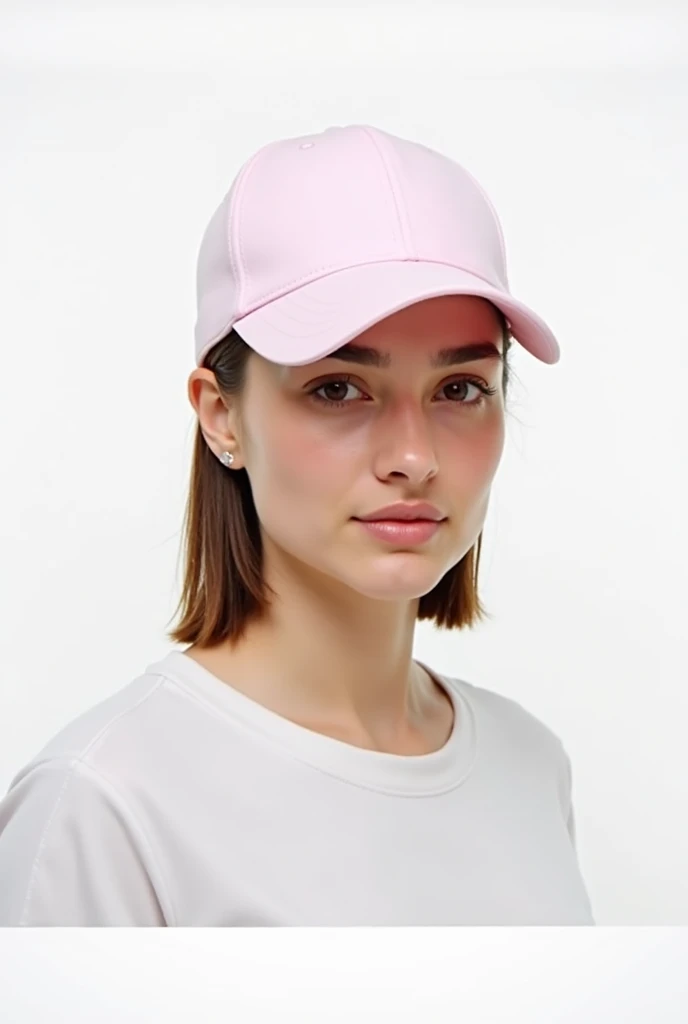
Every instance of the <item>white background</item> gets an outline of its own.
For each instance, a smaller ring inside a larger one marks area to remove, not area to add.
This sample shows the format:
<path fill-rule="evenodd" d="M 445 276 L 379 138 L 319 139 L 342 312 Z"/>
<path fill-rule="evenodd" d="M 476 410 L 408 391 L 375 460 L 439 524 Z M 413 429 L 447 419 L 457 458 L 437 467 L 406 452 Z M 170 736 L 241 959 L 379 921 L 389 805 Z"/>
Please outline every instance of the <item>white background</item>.
<path fill-rule="evenodd" d="M 114 3 L 101 5 L 4 4 L 0 18 L 0 439 L 2 462 L 0 523 L 0 791 L 61 725 L 133 678 L 170 649 L 164 635 L 179 593 L 178 549 L 194 423 L 185 387 L 193 362 L 195 260 L 203 229 L 244 159 L 272 138 L 319 131 L 331 124 L 368 123 L 433 146 L 469 167 L 493 198 L 505 231 L 511 290 L 549 321 L 562 346 L 561 363 L 546 367 L 516 345 L 507 445 L 485 530 L 481 592 L 493 619 L 471 633 L 436 633 L 424 624 L 418 628 L 417 656 L 437 668 L 515 698 L 558 733 L 572 759 L 579 856 L 598 925 L 688 925 L 688 670 L 686 666 L 688 467 L 685 229 L 688 225 L 688 17 L 677 7 L 575 5 L 575 12 L 481 4 L 479 10 L 438 4 L 284 8 Z"/>
<path fill-rule="evenodd" d="M 425 1024 L 654 1024 L 685 1024 L 688 989 L 685 977 L 688 931 L 682 928 L 485 928 L 121 929 L 0 929 L 0 974 L 3 1020 L 11 1024 L 272 1024 Z"/>

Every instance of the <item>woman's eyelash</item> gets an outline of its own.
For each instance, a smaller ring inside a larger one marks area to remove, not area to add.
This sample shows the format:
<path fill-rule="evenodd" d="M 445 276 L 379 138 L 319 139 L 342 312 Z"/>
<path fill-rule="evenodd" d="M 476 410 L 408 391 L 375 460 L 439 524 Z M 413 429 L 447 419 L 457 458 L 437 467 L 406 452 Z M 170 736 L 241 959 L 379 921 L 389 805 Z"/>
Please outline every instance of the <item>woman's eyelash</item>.
<path fill-rule="evenodd" d="M 351 384 L 359 390 L 358 385 L 353 382 L 353 378 L 349 376 L 337 376 L 321 383 L 308 393 L 316 401 L 330 408 L 337 408 L 353 404 L 350 400 L 335 400 L 325 398 L 318 393 L 328 386 L 334 384 Z M 464 375 L 444 384 L 442 390 L 454 384 L 470 383 L 478 388 L 482 394 L 477 401 L 467 402 L 459 402 L 453 403 L 461 406 L 474 407 L 481 406 L 488 397 L 494 395 L 498 388 L 486 386 L 480 379 Z"/>

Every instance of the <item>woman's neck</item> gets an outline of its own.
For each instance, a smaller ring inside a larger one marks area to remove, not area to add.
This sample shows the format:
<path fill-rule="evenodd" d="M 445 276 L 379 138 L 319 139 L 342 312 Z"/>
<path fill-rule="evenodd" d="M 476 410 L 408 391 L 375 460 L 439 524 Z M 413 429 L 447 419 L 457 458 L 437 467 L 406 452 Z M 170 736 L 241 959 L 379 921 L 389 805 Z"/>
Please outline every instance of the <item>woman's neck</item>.
<path fill-rule="evenodd" d="M 402 749 L 417 753 L 428 741 L 437 750 L 437 737 L 451 730 L 451 702 L 423 668 L 414 662 L 411 654 L 418 602 L 399 603 L 370 601 L 355 594 L 316 594 L 303 588 L 287 597 L 277 596 L 263 619 L 250 623 L 240 642 L 203 649 L 193 647 L 185 652 L 218 677 L 280 715 L 330 735 L 376 749 Z"/>

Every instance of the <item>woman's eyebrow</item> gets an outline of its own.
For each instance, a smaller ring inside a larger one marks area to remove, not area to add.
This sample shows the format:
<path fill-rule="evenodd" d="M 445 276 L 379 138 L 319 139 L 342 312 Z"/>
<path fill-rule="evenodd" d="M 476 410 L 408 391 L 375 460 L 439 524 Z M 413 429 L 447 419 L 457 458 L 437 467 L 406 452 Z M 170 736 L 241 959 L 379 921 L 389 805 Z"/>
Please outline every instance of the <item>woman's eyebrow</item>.
<path fill-rule="evenodd" d="M 464 346 L 455 346 L 442 349 L 431 357 L 430 363 L 431 367 L 446 367 L 483 359 L 495 359 L 503 361 L 503 355 L 493 342 L 486 341 L 468 344 Z M 353 343 L 349 343 L 323 358 L 386 368 L 391 365 L 391 354 L 387 352 L 382 352 L 374 348 L 360 345 Z"/>

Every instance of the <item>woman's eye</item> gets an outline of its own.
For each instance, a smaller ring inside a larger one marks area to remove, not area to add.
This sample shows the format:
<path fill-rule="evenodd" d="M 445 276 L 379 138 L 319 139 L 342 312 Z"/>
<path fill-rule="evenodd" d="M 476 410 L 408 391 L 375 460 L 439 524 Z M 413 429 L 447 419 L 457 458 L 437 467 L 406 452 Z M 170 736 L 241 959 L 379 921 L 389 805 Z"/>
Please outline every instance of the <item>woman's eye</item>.
<path fill-rule="evenodd" d="M 453 401 L 465 401 L 466 397 L 465 389 L 474 388 L 484 395 L 484 390 L 476 382 L 466 379 L 450 382 L 441 389 L 449 399 Z M 467 401 L 466 404 L 475 404 L 471 401 Z"/>
<path fill-rule="evenodd" d="M 319 400 L 331 404 L 341 404 L 352 400 L 357 395 L 351 395 L 350 389 L 360 393 L 360 390 L 353 384 L 347 381 L 332 381 L 324 384 L 310 393 Z"/>

